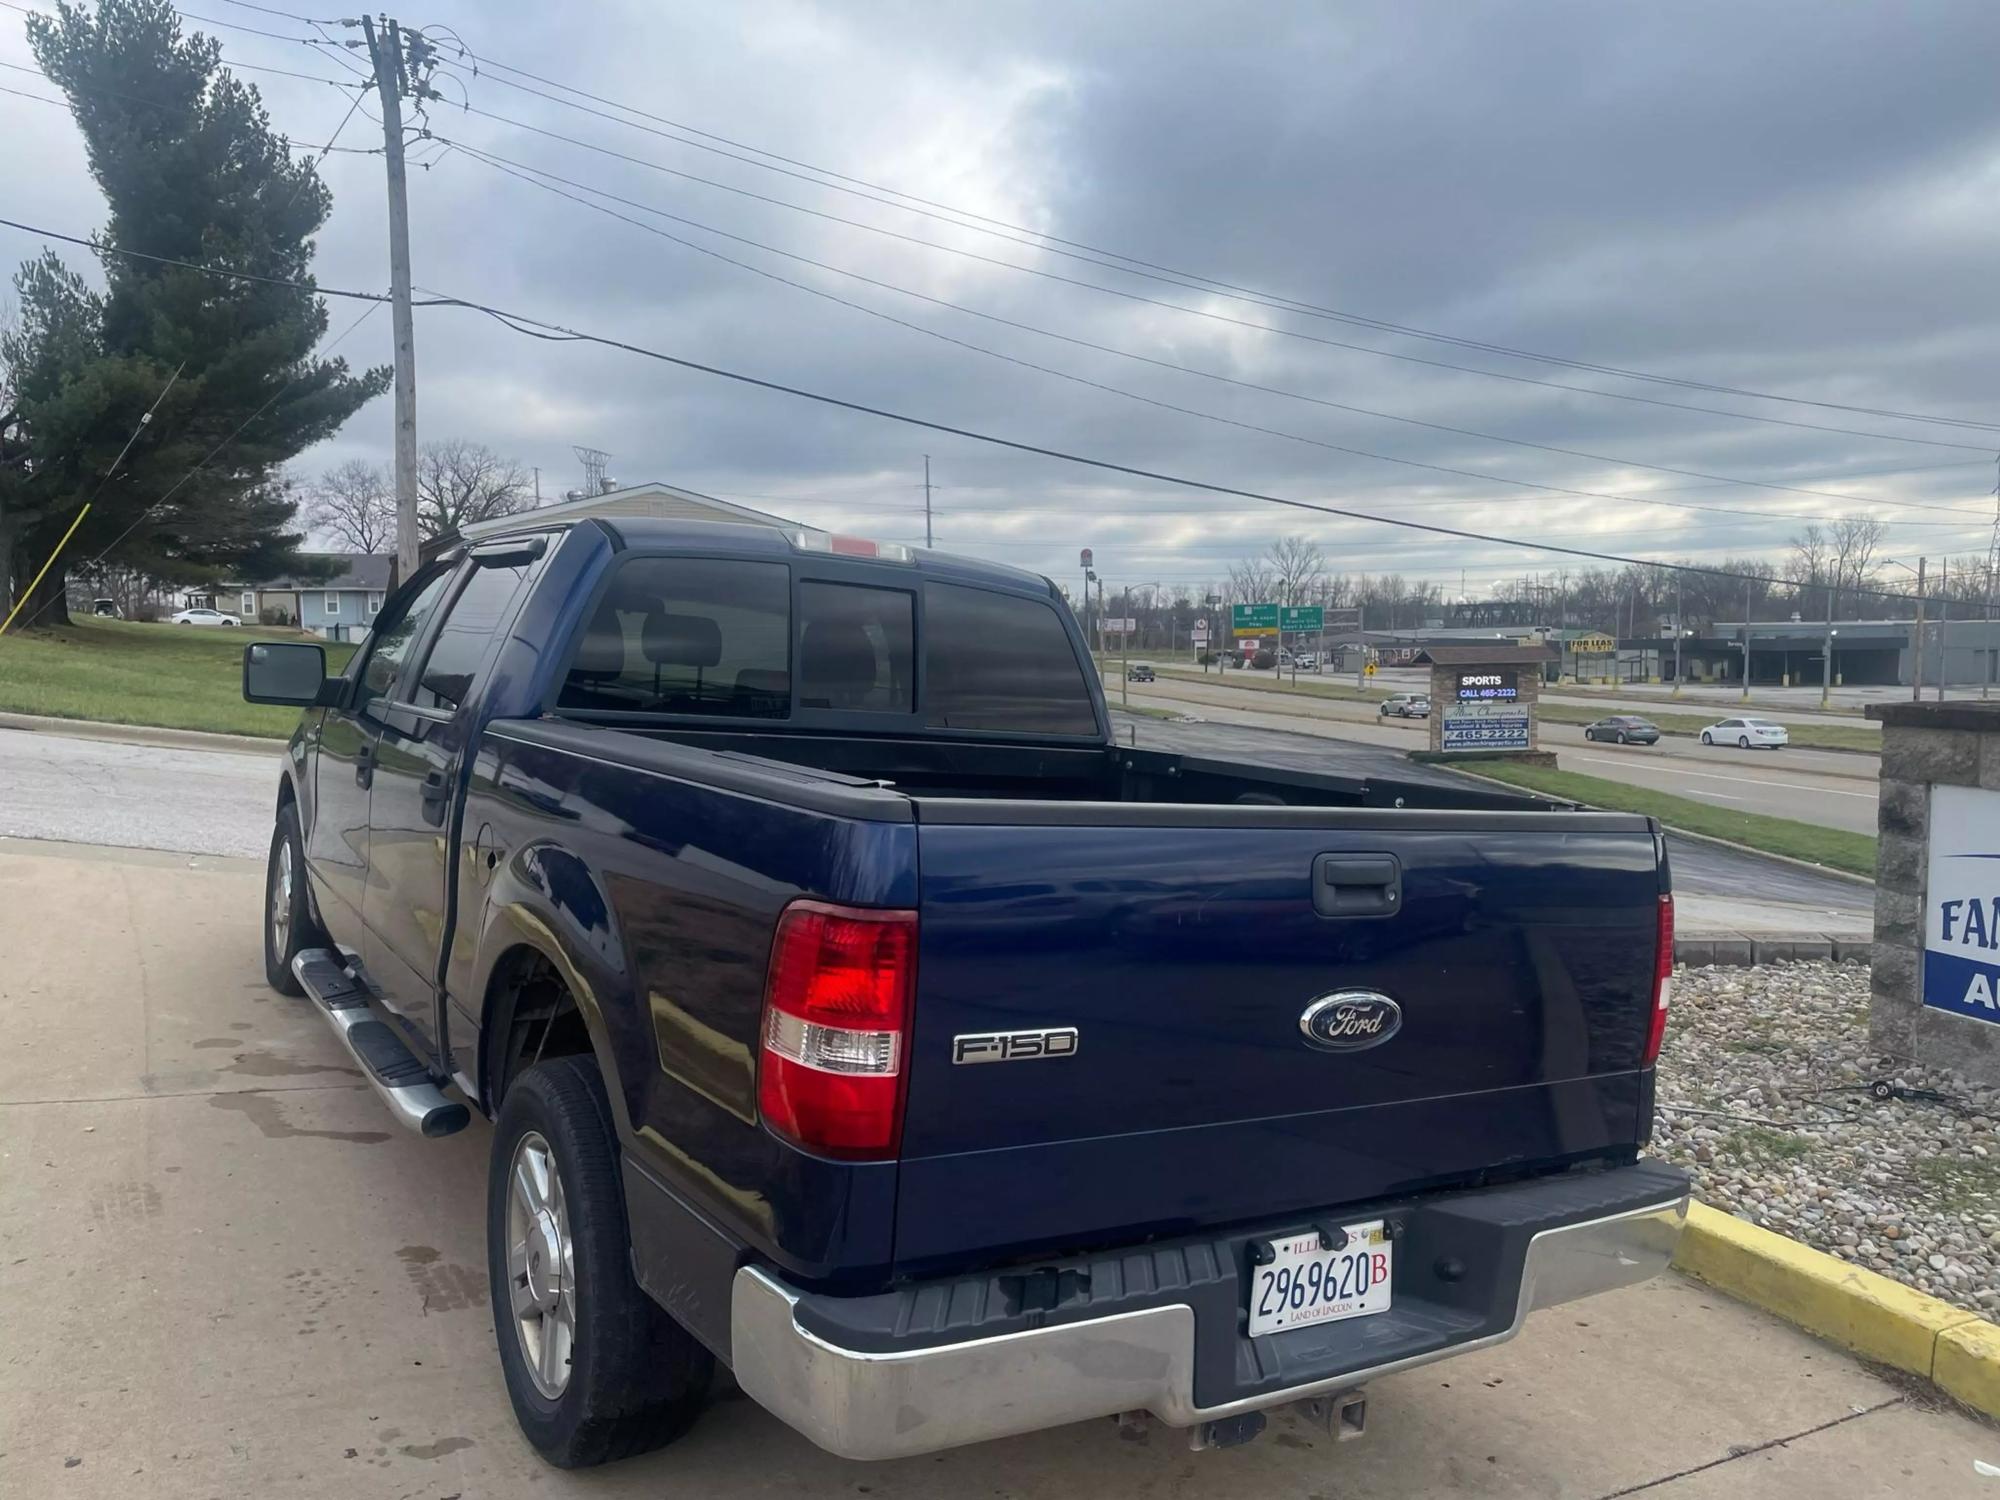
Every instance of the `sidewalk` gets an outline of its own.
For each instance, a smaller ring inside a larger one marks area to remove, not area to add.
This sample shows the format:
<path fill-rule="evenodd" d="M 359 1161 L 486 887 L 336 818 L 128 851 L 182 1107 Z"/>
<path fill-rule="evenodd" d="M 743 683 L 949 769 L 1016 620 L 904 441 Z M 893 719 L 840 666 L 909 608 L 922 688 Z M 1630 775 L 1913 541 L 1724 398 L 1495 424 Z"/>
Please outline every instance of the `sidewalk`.
<path fill-rule="evenodd" d="M 1661 1499 L 1912 1496 L 1992 1500 L 1972 1461 L 2000 1462 L 2000 1430 L 1918 1400 L 1831 1347 L 1679 1277 L 1536 1316 L 1515 1342 L 1376 1383 L 1367 1437 L 1337 1447 L 1287 1414 L 1246 1449 L 1190 1456 L 1178 1434 L 1155 1427 L 1134 1443 L 1102 1421 L 910 1462 L 861 1466 L 826 1458 L 743 1398 L 720 1400 L 682 1445 L 586 1475 L 547 1470 L 518 1439 L 494 1360 L 483 1263 L 484 1125 L 435 1143 L 396 1131 L 315 1015 L 263 986 L 257 948 L 262 874 L 257 863 L 17 843 L 0 848 L 0 950 L 15 956 L 2 985 L 18 1025 L 0 1063 L 9 1211 L 0 1221 L 0 1289 L 14 1309 L 0 1372 L 0 1493 L 177 1497 L 264 1493 L 359 1500 L 406 1495 L 653 1497 L 671 1491 L 742 1500 L 778 1492 L 922 1500 L 955 1493 L 1035 1497 L 1170 1493 L 1199 1500 L 1255 1495 L 1610 1497 L 1640 1489 Z"/>

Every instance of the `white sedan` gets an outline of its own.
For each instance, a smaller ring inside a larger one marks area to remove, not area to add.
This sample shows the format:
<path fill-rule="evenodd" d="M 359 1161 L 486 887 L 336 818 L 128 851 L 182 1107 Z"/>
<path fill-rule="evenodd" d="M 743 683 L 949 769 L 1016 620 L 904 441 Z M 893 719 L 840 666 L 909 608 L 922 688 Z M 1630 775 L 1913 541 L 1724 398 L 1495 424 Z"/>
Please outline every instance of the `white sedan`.
<path fill-rule="evenodd" d="M 1706 746 L 1721 744 L 1747 749 L 1760 747 L 1774 749 L 1785 747 L 1789 742 L 1788 730 L 1782 725 L 1758 718 L 1743 717 L 1726 719 L 1703 729 L 1700 734 L 1701 743 Z"/>
<path fill-rule="evenodd" d="M 238 617 L 205 607 L 196 607 L 182 610 L 171 617 L 171 622 L 178 625 L 237 627 L 242 623 Z"/>

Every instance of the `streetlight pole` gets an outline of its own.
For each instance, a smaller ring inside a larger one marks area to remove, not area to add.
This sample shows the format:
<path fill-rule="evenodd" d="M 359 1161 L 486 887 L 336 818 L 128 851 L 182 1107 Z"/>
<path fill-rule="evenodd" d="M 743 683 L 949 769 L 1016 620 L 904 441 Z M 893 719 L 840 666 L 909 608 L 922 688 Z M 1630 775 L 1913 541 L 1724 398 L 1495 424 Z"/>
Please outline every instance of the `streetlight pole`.
<path fill-rule="evenodd" d="M 1676 583 L 1675 644 L 1675 678 L 1670 696 L 1676 698 L 1680 697 L 1683 673 L 1683 647 L 1684 633 L 1683 600 L 1683 574 L 1677 571 L 1675 575 Z"/>
<path fill-rule="evenodd" d="M 1829 588 L 1823 658 L 1822 691 L 1820 703 L 1822 710 L 1829 706 L 1834 642 L 1838 632 L 1833 625 L 1834 608 L 1833 591 Z"/>
<path fill-rule="evenodd" d="M 1925 616 L 1925 579 L 1927 558 L 1920 557 L 1918 567 L 1912 570 L 1907 564 L 1893 558 L 1883 559 L 1888 563 L 1913 573 L 1917 580 L 1915 617 L 1912 635 L 1912 702 L 1920 702 L 1922 689 Z"/>
<path fill-rule="evenodd" d="M 1742 675 L 1740 701 L 1747 704 L 1750 698 L 1751 654 L 1751 632 L 1750 627 L 1752 607 L 1750 583 L 1746 578 L 1744 596 L 1744 617 L 1742 647 L 1743 653 Z"/>

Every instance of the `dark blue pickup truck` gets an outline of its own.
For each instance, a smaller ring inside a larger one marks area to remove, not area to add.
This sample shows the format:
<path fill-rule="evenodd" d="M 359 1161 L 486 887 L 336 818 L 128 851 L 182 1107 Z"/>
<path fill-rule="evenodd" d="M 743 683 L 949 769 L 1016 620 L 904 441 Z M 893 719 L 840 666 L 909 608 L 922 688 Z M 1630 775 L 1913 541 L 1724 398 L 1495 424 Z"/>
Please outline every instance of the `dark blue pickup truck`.
<path fill-rule="evenodd" d="M 430 1137 L 493 1120 L 487 1237 L 499 1353 L 521 1427 L 552 1463 L 588 1465 L 663 1444 L 696 1418 L 718 1359 L 747 1393 L 824 1448 L 856 1459 L 909 1455 L 1107 1414 L 1187 1428 L 1196 1447 L 1245 1441 L 1290 1402 L 1343 1435 L 1360 1429 L 1368 1379 L 1508 1338 L 1532 1309 L 1646 1278 L 1666 1265 L 1686 1207 L 1685 1179 L 1644 1159 L 1671 966 L 1671 901 L 1660 833 L 1645 818 L 1550 808 L 1505 794 L 1266 769 L 1118 745 L 1078 627 L 1049 581 L 1002 567 L 813 533 L 649 518 L 537 524 L 532 515 L 426 565 L 391 595 L 344 676 L 327 678 L 318 647 L 260 642 L 245 650 L 245 696 L 305 707 L 277 788 L 265 927 L 269 982 L 320 1007 L 399 1121 Z"/>

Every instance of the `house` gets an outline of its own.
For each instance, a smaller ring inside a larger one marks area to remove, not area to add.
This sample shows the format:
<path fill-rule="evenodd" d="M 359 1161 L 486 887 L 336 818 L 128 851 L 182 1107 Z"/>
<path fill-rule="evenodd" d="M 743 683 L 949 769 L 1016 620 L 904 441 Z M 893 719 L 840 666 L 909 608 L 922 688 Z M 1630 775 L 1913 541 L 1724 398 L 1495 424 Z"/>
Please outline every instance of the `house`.
<path fill-rule="evenodd" d="M 514 527 L 528 514 L 538 521 L 563 522 L 594 516 L 614 520 L 620 516 L 647 516 L 766 525 L 783 529 L 798 529 L 799 522 L 663 483 L 649 482 L 565 501 L 464 526 L 461 531 L 443 534 L 424 542 L 420 553 L 428 559 L 458 541 L 476 542 L 483 536 Z"/>
<path fill-rule="evenodd" d="M 309 553 L 302 556 L 334 565 L 338 570 L 322 584 L 284 577 L 261 581 L 231 581 L 187 593 L 186 607 L 207 606 L 237 615 L 246 622 L 296 625 L 331 640 L 358 640 L 370 628 L 388 590 L 394 561 L 392 556 L 349 553 Z"/>

